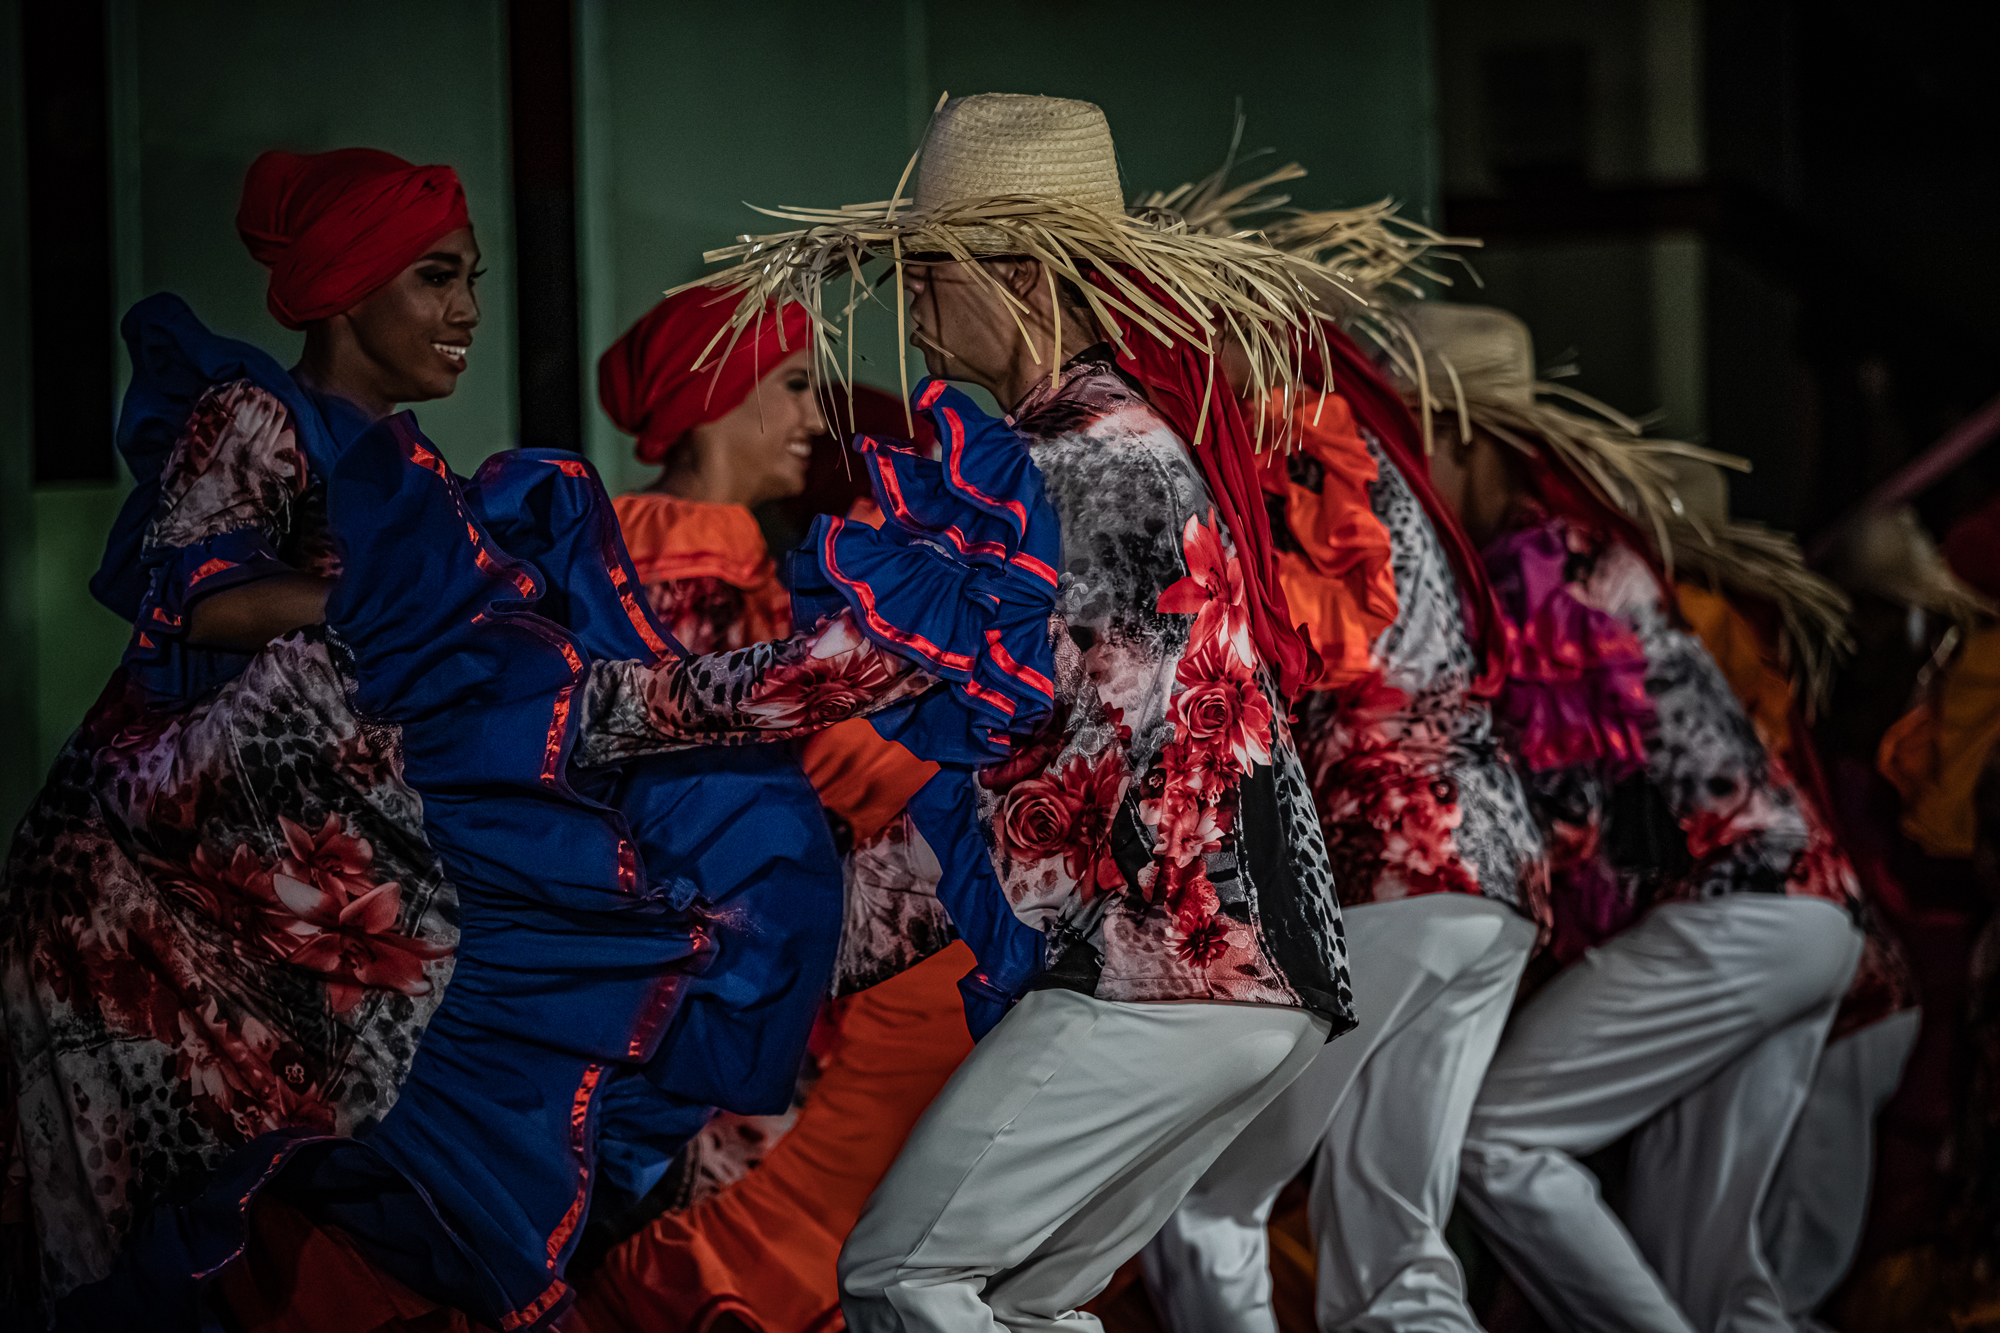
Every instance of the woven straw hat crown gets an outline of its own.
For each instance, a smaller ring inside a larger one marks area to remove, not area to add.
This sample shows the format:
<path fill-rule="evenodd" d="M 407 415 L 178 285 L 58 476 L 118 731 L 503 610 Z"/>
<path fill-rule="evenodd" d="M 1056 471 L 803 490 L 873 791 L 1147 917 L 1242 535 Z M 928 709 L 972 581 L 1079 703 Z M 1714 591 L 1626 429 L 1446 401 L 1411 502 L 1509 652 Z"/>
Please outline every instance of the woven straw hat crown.
<path fill-rule="evenodd" d="M 1534 406 L 1536 376 L 1532 337 L 1527 326 L 1515 316 L 1498 308 L 1448 303 L 1415 304 L 1404 314 L 1425 354 L 1432 392 L 1448 404 L 1451 397 L 1449 380 L 1454 373 L 1468 394 L 1524 407 Z"/>
<path fill-rule="evenodd" d="M 959 203 L 1016 195 L 1051 197 L 1113 216 L 1123 215 L 1124 205 L 1115 150 L 1106 118 L 1098 105 L 1079 100 L 1015 94 L 979 94 L 950 100 L 938 111 L 927 134 L 920 160 L 913 206 L 920 214 Z"/>

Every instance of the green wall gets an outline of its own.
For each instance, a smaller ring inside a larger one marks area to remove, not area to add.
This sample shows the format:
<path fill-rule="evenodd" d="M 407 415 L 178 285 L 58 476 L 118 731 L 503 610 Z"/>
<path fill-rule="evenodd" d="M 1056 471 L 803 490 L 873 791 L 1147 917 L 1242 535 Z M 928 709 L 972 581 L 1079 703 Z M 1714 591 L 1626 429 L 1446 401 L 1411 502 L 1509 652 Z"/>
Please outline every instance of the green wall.
<path fill-rule="evenodd" d="M 1427 3 L 1350 0 L 1260 7 L 1257 35 L 1228 34 L 1209 5 L 1100 0 L 896 0 L 837 8 L 780 0 L 757 5 L 578 0 L 580 242 L 588 446 L 614 487 L 641 481 L 627 441 L 594 411 L 594 357 L 669 286 L 701 274 L 700 252 L 765 224 L 745 202 L 824 204 L 883 198 L 894 184 L 940 92 L 1020 91 L 1086 97 L 1107 108 L 1131 192 L 1171 185 L 1211 170 L 1225 149 L 1237 98 L 1250 117 L 1247 141 L 1311 168 L 1296 197 L 1318 207 L 1398 196 L 1416 217 L 1429 217 L 1437 199 Z M 459 168 L 490 269 L 471 370 L 455 397 L 418 413 L 461 471 L 514 440 L 515 400 L 504 1 L 110 0 L 118 288 L 122 305 L 161 289 L 180 293 L 211 326 L 292 359 L 300 343 L 264 313 L 262 273 L 237 242 L 232 223 L 242 173 L 259 150 L 368 145 Z M 18 92 L 0 104 L 0 683 L 0 812 L 11 821 L 118 658 L 126 629 L 86 594 L 121 486 L 28 488 Z M 862 330 L 862 379 L 895 386 L 893 314 Z M 18 0 L 0 0 L 0 69 L 17 69 Z"/>
<path fill-rule="evenodd" d="M 0 83 L 0 816 L 9 828 L 40 780 L 36 706 L 34 498 L 31 490 L 26 309 L 25 219 L 22 186 L 24 175 L 20 81 L 10 73 L 19 67 L 20 0 L 0 0 L 0 70 L 11 71 Z"/>

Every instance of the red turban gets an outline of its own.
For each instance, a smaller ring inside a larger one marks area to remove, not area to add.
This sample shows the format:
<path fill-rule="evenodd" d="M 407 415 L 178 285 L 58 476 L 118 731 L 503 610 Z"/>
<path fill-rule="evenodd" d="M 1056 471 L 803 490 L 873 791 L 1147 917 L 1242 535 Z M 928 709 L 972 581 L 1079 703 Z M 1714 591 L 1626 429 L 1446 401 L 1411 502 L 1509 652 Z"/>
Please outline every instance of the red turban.
<path fill-rule="evenodd" d="M 446 165 L 415 166 L 387 152 L 353 147 L 313 155 L 271 150 L 258 157 L 247 172 L 237 219 L 238 231 L 253 257 L 270 269 L 267 308 L 282 325 L 296 329 L 352 308 L 416 260 L 438 238 L 471 225 L 463 190 L 455 171 Z"/>
<path fill-rule="evenodd" d="M 810 345 L 810 319 L 802 305 L 786 304 L 781 318 L 762 318 L 736 335 L 723 332 L 737 308 L 737 297 L 707 288 L 693 288 L 661 301 L 605 352 L 598 362 L 599 402 L 617 427 L 638 437 L 637 456 L 643 463 L 658 464 L 692 427 L 717 420 L 745 401 L 761 378 L 792 353 Z"/>

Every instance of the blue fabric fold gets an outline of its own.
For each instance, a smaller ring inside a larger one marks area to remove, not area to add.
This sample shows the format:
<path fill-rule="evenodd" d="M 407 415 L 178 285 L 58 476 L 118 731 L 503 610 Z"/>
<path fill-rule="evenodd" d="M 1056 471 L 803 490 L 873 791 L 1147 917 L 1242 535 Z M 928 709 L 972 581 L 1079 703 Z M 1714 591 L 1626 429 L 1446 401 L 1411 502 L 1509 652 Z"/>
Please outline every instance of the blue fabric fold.
<path fill-rule="evenodd" d="M 846 607 L 868 635 L 887 649 L 921 661 L 949 685 L 870 718 L 877 732 L 942 767 L 905 808 L 937 856 L 943 872 L 937 894 L 978 964 L 960 983 L 971 1034 L 983 1037 L 1040 973 L 1046 938 L 1014 916 L 994 872 L 979 816 L 975 771 L 1009 756 L 1017 742 L 1051 726 L 1054 713 L 1054 657 L 1050 628 L 1061 561 L 1061 525 L 1024 439 L 942 380 L 926 379 L 914 391 L 913 408 L 931 417 L 942 456 L 931 461 L 906 444 L 866 435 L 854 439 L 886 522 L 879 530 L 826 515 L 816 521 L 808 541 L 789 558 L 795 623 L 806 624 Z"/>
<path fill-rule="evenodd" d="M 964 393 L 929 378 L 918 386 L 912 405 L 935 423 L 943 457 L 933 462 L 905 445 L 866 435 L 854 439 L 886 521 L 879 530 L 829 515 L 816 519 L 806 543 L 789 558 L 795 622 L 807 626 L 845 606 L 864 632 L 890 651 L 919 662 L 950 686 L 875 717 L 876 730 L 924 759 L 963 765 L 985 765 L 1008 757 L 1017 740 L 1037 733 L 1054 714 L 1053 651 L 1049 636 L 1061 550 L 1060 524 L 1025 441 L 1003 421 L 986 415 Z"/>

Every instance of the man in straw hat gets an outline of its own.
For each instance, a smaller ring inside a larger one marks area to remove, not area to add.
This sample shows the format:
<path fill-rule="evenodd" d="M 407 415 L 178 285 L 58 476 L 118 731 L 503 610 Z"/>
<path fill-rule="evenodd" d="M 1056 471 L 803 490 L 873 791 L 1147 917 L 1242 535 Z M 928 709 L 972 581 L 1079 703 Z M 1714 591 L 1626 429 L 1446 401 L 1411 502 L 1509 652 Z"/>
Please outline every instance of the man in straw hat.
<path fill-rule="evenodd" d="M 1317 328 L 1306 264 L 1257 242 L 1200 235 L 1126 218 L 1110 130 L 1097 106 L 1064 99 L 990 94 L 942 103 L 921 151 L 913 201 L 781 214 L 812 225 L 719 252 L 745 262 L 708 282 L 739 294 L 746 327 L 771 298 L 799 299 L 831 334 L 819 286 L 876 256 L 889 259 L 932 375 L 983 385 L 1005 409 L 1060 520 L 1061 548 L 1049 623 L 1054 724 L 977 778 L 983 836 L 1008 904 L 1047 940 L 1041 980 L 979 1044 L 926 1114 L 849 1239 L 841 1260 L 844 1314 L 853 1330 L 1092 1327 L 1077 1311 L 1150 1236 L 1223 1147 L 1352 1019 L 1337 902 L 1312 800 L 1284 719 L 1283 693 L 1303 680 L 1311 660 L 1285 613 L 1246 425 L 1213 355 L 1227 335 L 1241 343 L 1260 390 L 1290 374 L 1282 350 Z M 952 491 L 999 513 L 1011 502 L 965 473 L 983 462 L 948 417 L 942 441 Z M 944 387 L 933 380 L 916 399 L 926 408 Z"/>
<path fill-rule="evenodd" d="M 1350 340 L 1328 330 L 1326 354 L 1306 357 L 1310 392 L 1244 404 L 1295 449 L 1266 452 L 1262 469 L 1288 602 L 1322 661 L 1293 722 L 1334 866 L 1351 950 L 1359 1028 L 1324 1051 L 1217 1160 L 1145 1251 L 1146 1280 L 1164 1324 L 1180 1333 L 1275 1327 L 1266 1224 L 1281 1188 L 1311 1164 L 1316 1304 L 1320 1327 L 1437 1328 L 1441 1289 L 1462 1307 L 1464 1278 L 1442 1232 L 1454 1196 L 1463 1128 L 1547 911 L 1547 861 L 1519 779 L 1494 737 L 1490 696 L 1505 667 L 1504 643 L 1476 549 L 1429 484 L 1418 426 L 1401 399 Z M 1395 282 L 1445 237 L 1397 222 L 1386 204 L 1335 213 L 1277 214 L 1265 234 L 1368 289 Z M 1295 165 L 1231 190 L 1226 172 L 1145 202 L 1207 230 L 1236 231 L 1288 202 L 1261 190 L 1303 174 Z"/>
<path fill-rule="evenodd" d="M 1832 1018 L 1860 954 L 1858 884 L 1824 825 L 1762 741 L 1709 654 L 1675 619 L 1655 553 L 1672 551 L 1673 486 L 1664 458 L 1706 451 L 1640 438 L 1636 424 L 1580 395 L 1537 382 L 1528 329 L 1505 311 L 1439 304 L 1410 311 L 1432 393 L 1411 395 L 1437 415 L 1434 473 L 1478 540 L 1513 635 L 1499 713 L 1554 855 L 1555 955 L 1574 961 L 1516 1011 L 1472 1111 L 1462 1159 L 1460 1197 L 1536 1306 L 1558 1327 L 1672 1331 L 1789 1327 L 1784 1296 L 1760 1247 L 1759 1207 L 1804 1101 Z M 1636 1130 L 1622 1225 L 1579 1159 Z M 1602 420 L 1541 401 L 1554 394 L 1590 407 Z"/>

